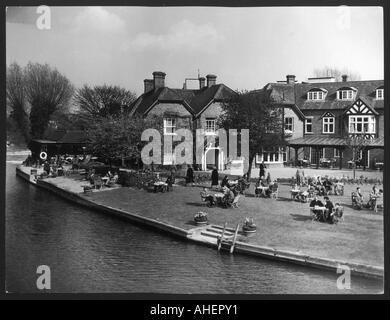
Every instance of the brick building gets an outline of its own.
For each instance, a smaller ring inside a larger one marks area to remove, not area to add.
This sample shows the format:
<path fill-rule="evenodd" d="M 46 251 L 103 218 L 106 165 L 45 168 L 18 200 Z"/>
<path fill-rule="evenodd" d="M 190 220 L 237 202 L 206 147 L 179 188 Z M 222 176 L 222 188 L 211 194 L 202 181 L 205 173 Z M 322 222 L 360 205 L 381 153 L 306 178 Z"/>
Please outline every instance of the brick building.
<path fill-rule="evenodd" d="M 349 135 L 364 135 L 365 139 L 370 139 L 368 145 L 360 155 L 362 164 L 366 167 L 374 168 L 377 163 L 383 163 L 384 159 L 384 80 L 360 81 L 348 81 L 347 76 L 343 76 L 343 81 L 337 82 L 333 77 L 309 78 L 307 82 L 297 83 L 294 75 L 288 75 L 286 80 L 268 84 L 262 89 L 268 92 L 272 99 L 285 108 L 285 130 L 291 131 L 292 135 L 288 140 L 288 147 L 281 156 L 284 161 L 294 160 L 304 160 L 310 164 L 318 166 L 324 163 L 331 163 L 339 167 L 347 167 L 352 159 L 352 150 L 347 146 L 346 139 Z M 259 160 L 265 158 L 271 163 L 276 161 L 265 152 L 259 155 Z"/>
<path fill-rule="evenodd" d="M 153 73 L 153 79 L 144 79 L 144 93 L 140 95 L 131 107 L 131 112 L 137 112 L 146 117 L 156 115 L 163 119 L 163 135 L 174 135 L 176 130 L 180 128 L 192 129 L 193 133 L 196 129 L 204 129 L 207 135 L 216 135 L 217 129 L 216 121 L 222 110 L 222 103 L 230 98 L 235 92 L 223 84 L 216 84 L 216 75 L 209 75 L 195 79 L 189 79 L 198 81 L 198 89 L 187 89 L 186 81 L 182 89 L 169 88 L 165 86 L 165 73 L 157 71 Z M 225 165 L 228 161 L 226 150 L 216 144 L 212 146 L 205 144 L 203 149 L 202 160 L 200 165 L 201 169 L 216 165 L 220 170 L 224 169 Z M 162 163 L 167 165 L 175 163 L 174 155 L 171 157 L 164 156 Z"/>

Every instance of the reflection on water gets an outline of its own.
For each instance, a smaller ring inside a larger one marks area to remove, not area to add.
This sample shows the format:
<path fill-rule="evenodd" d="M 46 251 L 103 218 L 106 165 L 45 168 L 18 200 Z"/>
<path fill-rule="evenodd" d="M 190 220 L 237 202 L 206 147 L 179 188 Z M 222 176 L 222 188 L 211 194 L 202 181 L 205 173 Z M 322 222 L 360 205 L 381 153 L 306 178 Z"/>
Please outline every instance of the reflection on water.
<path fill-rule="evenodd" d="M 181 293 L 256 293 L 260 294 L 281 293 L 378 293 L 382 291 L 382 282 L 358 278 L 352 278 L 351 290 L 341 291 L 336 288 L 337 274 L 246 256 L 222 254 L 213 249 L 191 243 L 134 225 L 127 221 L 82 208 L 27 183 L 15 176 L 15 163 L 7 163 L 6 200 L 6 271 L 7 291 L 12 292 L 39 292 L 36 288 L 36 268 L 40 265 L 50 265 L 52 278 L 51 283 L 53 292 L 128 292 Z"/>

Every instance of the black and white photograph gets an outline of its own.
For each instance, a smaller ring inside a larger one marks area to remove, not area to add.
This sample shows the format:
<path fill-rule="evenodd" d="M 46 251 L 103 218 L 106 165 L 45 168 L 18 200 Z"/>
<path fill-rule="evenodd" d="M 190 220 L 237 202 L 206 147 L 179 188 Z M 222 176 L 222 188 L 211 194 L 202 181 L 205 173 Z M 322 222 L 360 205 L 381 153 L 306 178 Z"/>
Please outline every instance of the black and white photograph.
<path fill-rule="evenodd" d="M 384 169 L 385 165 L 385 72 L 384 9 L 381 5 L 293 6 L 201 6 L 197 5 L 113 6 L 105 6 L 50 6 L 5 6 L 5 140 L 5 294 L 111 294 L 244 295 L 301 295 L 380 296 L 385 293 Z M 214 312 L 228 316 L 238 312 L 234 303 L 210 309 L 192 308 L 192 315 Z M 170 309 L 157 305 L 150 310 L 150 315 L 174 315 L 178 317 L 190 310 Z"/>

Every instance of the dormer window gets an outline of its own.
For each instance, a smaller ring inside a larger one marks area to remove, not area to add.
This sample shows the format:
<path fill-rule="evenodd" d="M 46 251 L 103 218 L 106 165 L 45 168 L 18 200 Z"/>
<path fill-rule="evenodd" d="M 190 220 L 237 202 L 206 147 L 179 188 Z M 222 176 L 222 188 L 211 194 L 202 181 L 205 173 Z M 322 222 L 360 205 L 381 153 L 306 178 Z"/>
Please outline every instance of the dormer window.
<path fill-rule="evenodd" d="M 379 100 L 383 100 L 384 98 L 384 88 L 379 88 L 377 89 L 376 90 L 376 99 Z"/>
<path fill-rule="evenodd" d="M 338 100 L 353 100 L 354 98 L 354 94 L 357 90 L 357 89 L 350 87 L 351 88 L 347 87 L 349 88 L 342 88 L 337 91 L 337 96 Z"/>
<path fill-rule="evenodd" d="M 326 92 L 328 92 L 324 89 L 320 88 L 313 88 L 315 89 L 311 89 L 307 94 L 307 100 L 312 101 L 319 101 L 324 100 Z"/>

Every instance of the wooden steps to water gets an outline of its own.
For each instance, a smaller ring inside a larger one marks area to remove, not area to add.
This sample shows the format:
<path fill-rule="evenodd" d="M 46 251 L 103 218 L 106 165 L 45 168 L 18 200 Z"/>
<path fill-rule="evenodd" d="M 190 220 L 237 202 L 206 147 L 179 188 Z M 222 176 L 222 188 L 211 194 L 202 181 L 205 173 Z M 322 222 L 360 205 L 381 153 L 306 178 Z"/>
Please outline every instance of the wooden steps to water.
<path fill-rule="evenodd" d="M 234 249 L 238 233 L 239 225 L 238 223 L 237 225 L 234 234 L 226 230 L 227 223 L 225 221 L 224 227 L 220 236 L 219 235 L 217 239 L 218 247 L 218 251 L 223 250 L 229 251 L 232 254 L 234 251 Z"/>

